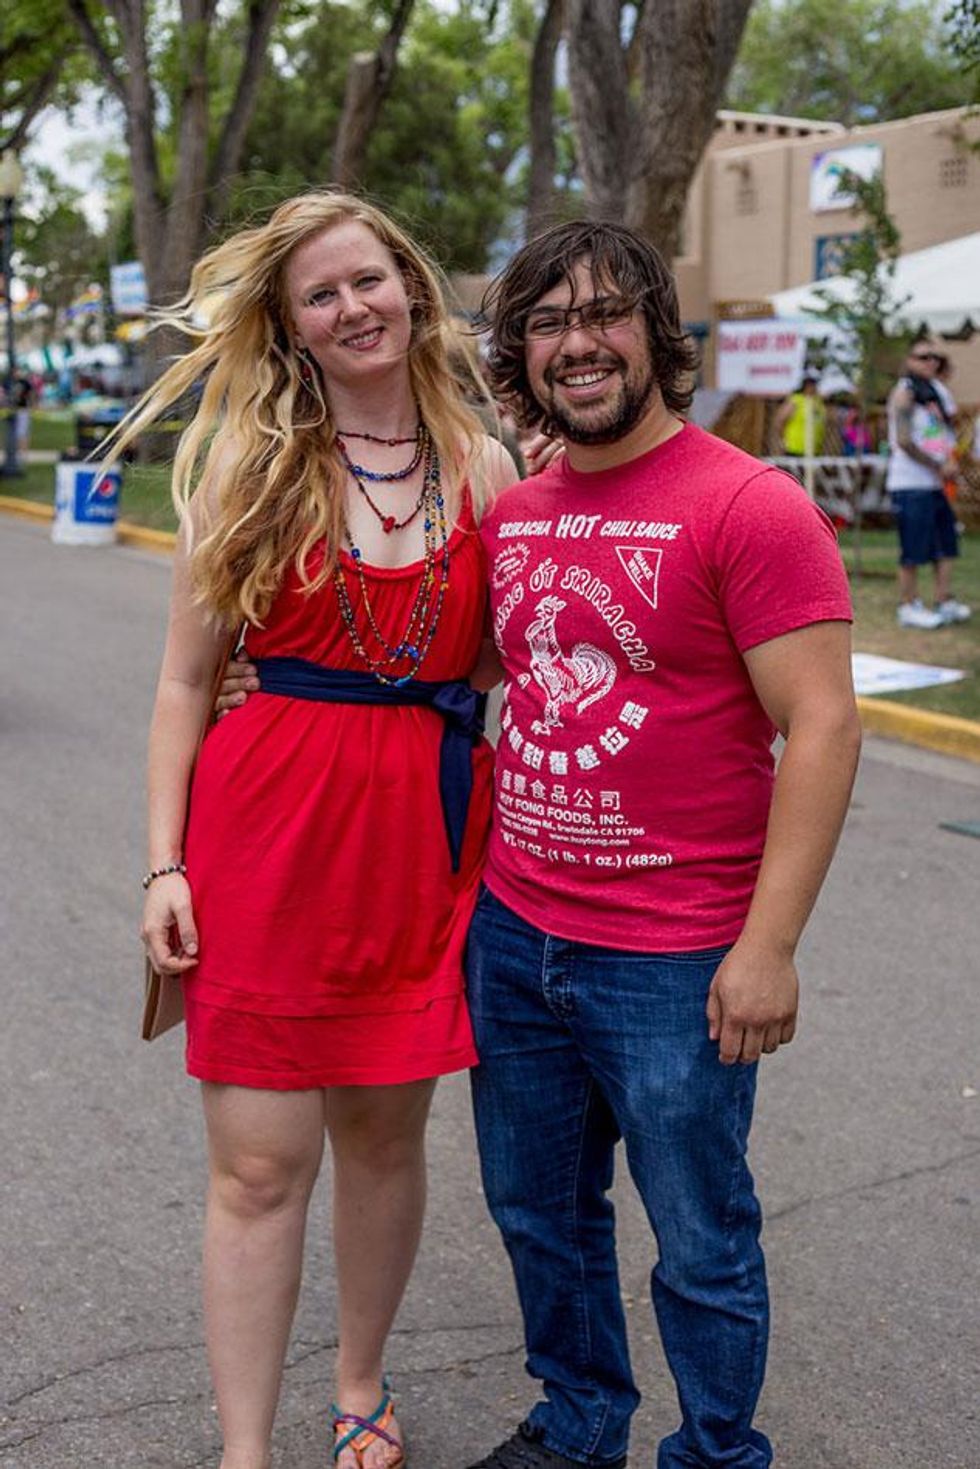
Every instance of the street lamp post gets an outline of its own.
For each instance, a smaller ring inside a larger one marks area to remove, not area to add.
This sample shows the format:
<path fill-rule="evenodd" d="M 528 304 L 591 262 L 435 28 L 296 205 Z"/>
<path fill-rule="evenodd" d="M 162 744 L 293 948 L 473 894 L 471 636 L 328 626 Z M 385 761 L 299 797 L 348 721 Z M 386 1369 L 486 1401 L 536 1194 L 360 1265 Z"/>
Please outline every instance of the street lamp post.
<path fill-rule="evenodd" d="M 5 478 L 17 476 L 20 472 L 17 460 L 17 424 L 14 400 L 16 376 L 12 284 L 12 269 L 14 210 L 15 202 L 23 183 L 24 173 L 15 153 L 7 150 L 0 159 L 0 200 L 2 204 L 2 254 L 0 258 L 6 298 L 6 349 L 7 357 L 5 383 L 6 417 L 5 452 L 0 474 Z"/>

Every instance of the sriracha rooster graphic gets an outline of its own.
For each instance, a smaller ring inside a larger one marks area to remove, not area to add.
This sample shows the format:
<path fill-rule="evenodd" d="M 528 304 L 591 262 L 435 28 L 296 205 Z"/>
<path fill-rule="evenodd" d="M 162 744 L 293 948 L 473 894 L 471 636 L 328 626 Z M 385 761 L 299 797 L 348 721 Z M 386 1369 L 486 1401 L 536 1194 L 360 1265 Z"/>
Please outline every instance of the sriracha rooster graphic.
<path fill-rule="evenodd" d="M 605 696 L 613 686 L 616 676 L 615 662 L 605 651 L 585 642 L 576 643 L 568 656 L 561 650 L 555 627 L 557 616 L 568 604 L 556 596 L 545 596 L 535 607 L 535 618 L 528 626 L 525 635 L 531 651 L 531 673 L 546 695 L 543 719 L 534 721 L 531 728 L 538 735 L 550 735 L 553 730 L 562 728 L 561 710 L 563 705 L 574 704 L 576 714 Z"/>

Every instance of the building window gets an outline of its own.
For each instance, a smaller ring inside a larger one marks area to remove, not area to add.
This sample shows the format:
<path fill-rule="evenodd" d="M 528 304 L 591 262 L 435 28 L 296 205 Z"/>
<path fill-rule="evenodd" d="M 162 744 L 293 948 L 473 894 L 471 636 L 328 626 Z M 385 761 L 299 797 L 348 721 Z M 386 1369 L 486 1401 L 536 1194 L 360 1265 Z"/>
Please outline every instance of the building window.
<path fill-rule="evenodd" d="M 967 186 L 968 162 L 966 155 L 958 154 L 940 160 L 940 186 L 946 188 Z"/>
<path fill-rule="evenodd" d="M 814 280 L 824 280 L 839 273 L 842 254 L 845 248 L 857 238 L 857 232 L 820 236 L 814 239 Z"/>

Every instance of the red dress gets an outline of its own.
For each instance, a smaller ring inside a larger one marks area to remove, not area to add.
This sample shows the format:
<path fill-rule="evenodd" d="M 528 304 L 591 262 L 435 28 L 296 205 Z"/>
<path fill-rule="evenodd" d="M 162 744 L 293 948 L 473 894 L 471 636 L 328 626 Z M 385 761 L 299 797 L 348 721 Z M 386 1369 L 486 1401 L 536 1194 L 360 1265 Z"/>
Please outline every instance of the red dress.
<path fill-rule="evenodd" d="M 483 866 L 491 806 L 492 752 L 484 740 L 473 753 L 474 781 L 460 871 L 453 874 L 437 782 L 443 719 L 428 707 L 320 703 L 259 693 L 207 733 L 193 780 L 185 854 L 199 934 L 200 961 L 185 981 L 188 1072 L 202 1080 L 276 1089 L 407 1082 L 470 1067 L 476 1060 L 463 988 L 463 948 Z M 261 629 L 250 628 L 245 642 L 250 656 L 298 656 L 332 668 L 364 669 L 340 617 L 336 589 L 331 581 L 309 597 L 294 573 L 288 577 Z M 486 597 L 486 558 L 468 505 L 450 540 L 450 580 L 438 626 L 420 675 L 425 680 L 463 678 L 476 663 Z M 375 620 L 392 643 L 402 635 L 418 585 L 421 562 L 393 570 L 364 566 Z M 356 577 L 345 554 L 342 562 L 362 641 L 373 650 Z"/>

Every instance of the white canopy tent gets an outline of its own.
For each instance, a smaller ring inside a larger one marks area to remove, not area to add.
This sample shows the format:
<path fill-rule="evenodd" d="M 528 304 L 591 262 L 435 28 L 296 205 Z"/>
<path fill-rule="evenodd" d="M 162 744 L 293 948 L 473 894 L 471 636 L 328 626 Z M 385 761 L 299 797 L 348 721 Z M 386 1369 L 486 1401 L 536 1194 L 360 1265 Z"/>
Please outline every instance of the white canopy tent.
<path fill-rule="evenodd" d="M 950 336 L 968 335 L 972 331 L 980 331 L 980 236 L 979 232 L 902 256 L 898 260 L 893 281 L 893 297 L 902 304 L 888 324 L 891 331 L 924 326 L 934 333 Z M 817 289 L 829 296 L 846 301 L 853 295 L 854 285 L 848 278 L 830 277 L 824 280 L 777 293 L 769 297 L 779 318 L 799 318 L 822 305 Z"/>

